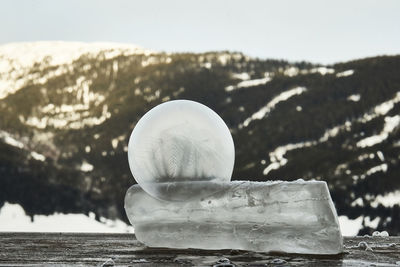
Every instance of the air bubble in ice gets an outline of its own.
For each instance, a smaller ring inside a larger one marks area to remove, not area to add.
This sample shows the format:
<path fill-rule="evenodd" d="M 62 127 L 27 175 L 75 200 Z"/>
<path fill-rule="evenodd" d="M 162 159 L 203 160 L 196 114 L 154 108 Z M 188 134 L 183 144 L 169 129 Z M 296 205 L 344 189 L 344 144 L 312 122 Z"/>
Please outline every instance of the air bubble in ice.
<path fill-rule="evenodd" d="M 224 122 L 213 110 L 197 102 L 185 100 L 175 100 L 158 105 L 145 114 L 136 125 L 130 137 L 128 148 L 128 156 L 130 169 L 136 181 L 147 193 L 156 198 L 164 200 L 173 200 L 182 201 L 191 197 L 196 193 L 190 190 L 194 184 L 213 182 L 230 182 L 234 163 L 234 146 L 232 137 L 228 128 Z M 202 191 L 208 191 L 207 187 Z M 201 190 L 197 190 L 201 195 Z"/>
<path fill-rule="evenodd" d="M 368 244 L 364 241 L 362 241 L 358 243 L 357 247 L 361 248 L 365 248 L 364 249 L 368 247 Z"/>
<path fill-rule="evenodd" d="M 218 263 L 212 266 L 214 267 L 235 267 L 235 265 L 231 263 L 231 261 L 227 258 L 223 258 L 219 259 L 216 263 Z"/>
<path fill-rule="evenodd" d="M 282 259 L 277 258 L 270 261 L 270 263 L 274 265 L 278 265 L 285 264 L 288 262 Z"/>

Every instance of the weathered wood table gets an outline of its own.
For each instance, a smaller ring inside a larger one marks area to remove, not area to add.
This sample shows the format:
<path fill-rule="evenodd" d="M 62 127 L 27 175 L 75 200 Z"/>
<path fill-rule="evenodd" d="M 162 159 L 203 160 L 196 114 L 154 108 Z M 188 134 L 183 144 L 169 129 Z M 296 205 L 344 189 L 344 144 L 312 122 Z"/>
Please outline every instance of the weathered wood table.
<path fill-rule="evenodd" d="M 307 255 L 269 254 L 232 250 L 212 251 L 188 249 L 182 250 L 159 248 L 147 248 L 135 239 L 134 234 L 97 234 L 75 233 L 0 233 L 0 266 L 121 266 L 214 266 L 218 267 L 239 266 L 400 266 L 400 237 L 359 237 L 345 238 L 345 251 L 342 255 L 330 256 L 317 256 Z"/>

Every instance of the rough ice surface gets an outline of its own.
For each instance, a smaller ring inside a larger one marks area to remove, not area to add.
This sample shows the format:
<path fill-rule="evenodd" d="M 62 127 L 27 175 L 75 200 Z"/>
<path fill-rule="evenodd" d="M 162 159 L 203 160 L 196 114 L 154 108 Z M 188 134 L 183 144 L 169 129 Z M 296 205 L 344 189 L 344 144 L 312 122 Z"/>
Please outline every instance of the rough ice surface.
<path fill-rule="evenodd" d="M 127 192 L 125 199 L 125 209 L 130 221 L 134 226 L 137 239 L 148 246 L 157 247 L 213 249 L 235 249 L 268 252 L 274 251 L 289 253 L 320 254 L 337 254 L 343 252 L 343 242 L 339 227 L 336 211 L 332 202 L 326 183 L 319 181 L 299 181 L 290 182 L 260 182 L 236 181 L 227 183 L 209 182 L 199 182 L 191 186 L 190 190 L 202 191 L 200 199 L 194 198 L 184 202 L 163 201 L 152 197 L 142 190 L 139 185 L 132 186 Z M 208 188 L 215 189 L 208 192 Z"/>
<path fill-rule="evenodd" d="M 185 100 L 176 100 L 161 104 L 152 109 L 141 118 L 135 127 L 130 138 L 128 148 L 128 158 L 131 171 L 136 181 L 144 190 L 155 198 L 174 201 L 184 201 L 200 192 L 193 190 L 188 191 L 188 186 L 204 182 L 229 182 L 233 171 L 235 153 L 233 140 L 229 130 L 225 123 L 213 110 L 197 102 Z"/>

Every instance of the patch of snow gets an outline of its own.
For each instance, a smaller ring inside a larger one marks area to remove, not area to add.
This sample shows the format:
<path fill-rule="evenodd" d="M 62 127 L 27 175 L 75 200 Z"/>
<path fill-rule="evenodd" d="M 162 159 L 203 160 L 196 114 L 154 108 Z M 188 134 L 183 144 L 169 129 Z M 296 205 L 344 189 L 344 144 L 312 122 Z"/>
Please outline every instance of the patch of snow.
<path fill-rule="evenodd" d="M 336 71 L 334 69 L 322 66 L 320 67 L 314 68 L 309 71 L 311 73 L 318 73 L 322 75 L 331 74 L 332 74 Z"/>
<path fill-rule="evenodd" d="M 350 219 L 346 216 L 339 216 L 338 218 L 341 231 L 342 235 L 345 236 L 356 236 L 361 228 L 362 227 L 363 217 L 361 216 L 355 219 Z"/>
<path fill-rule="evenodd" d="M 0 210 L 0 231 L 21 232 L 92 232 L 115 233 L 134 233 L 133 227 L 126 224 L 120 220 L 111 220 L 103 218 L 100 218 L 101 222 L 95 220 L 95 216 L 92 212 L 88 216 L 84 214 L 65 214 L 57 213 L 48 216 L 42 215 L 34 215 L 32 222 L 30 217 L 26 215 L 24 209 L 18 204 L 11 204 L 6 201 L 4 205 Z"/>
<path fill-rule="evenodd" d="M 119 143 L 118 139 L 114 138 L 116 139 L 112 139 L 111 142 L 113 149 L 116 149 L 118 145 L 118 141 Z"/>
<path fill-rule="evenodd" d="M 292 66 L 288 68 L 286 68 L 283 72 L 283 74 L 286 76 L 292 77 L 298 75 L 299 73 L 299 68 Z"/>
<path fill-rule="evenodd" d="M 347 100 L 355 102 L 358 102 L 359 101 L 361 97 L 360 94 L 352 94 L 354 95 L 350 95 L 347 99 Z"/>
<path fill-rule="evenodd" d="M 393 110 L 394 105 L 400 102 L 400 92 L 397 92 L 393 99 L 391 99 L 380 104 L 374 107 L 372 111 L 364 115 L 359 121 L 364 122 L 364 123 L 369 121 L 377 117 L 386 115 L 392 108 Z"/>
<path fill-rule="evenodd" d="M 397 204 L 398 205 L 400 205 L 400 190 L 396 190 L 398 191 L 391 192 L 384 195 L 377 195 L 373 201 L 371 202 L 371 206 L 375 208 L 380 204 L 381 204 L 386 207 L 392 207 Z"/>
<path fill-rule="evenodd" d="M 227 54 L 223 53 L 225 54 L 221 54 L 218 56 L 218 60 L 221 64 L 221 65 L 225 66 L 230 59 L 231 58 L 230 54 Z"/>
<path fill-rule="evenodd" d="M 225 87 L 225 91 L 229 92 L 234 90 L 237 89 L 236 86 L 232 85 L 228 85 L 230 86 Z"/>
<path fill-rule="evenodd" d="M 270 77 L 269 73 L 266 73 L 264 78 L 249 80 L 245 80 L 241 82 L 240 82 L 236 85 L 231 85 L 226 87 L 225 90 L 226 92 L 232 91 L 237 89 L 251 87 L 265 84 L 270 81 L 271 81 L 271 77 Z"/>
<path fill-rule="evenodd" d="M 279 162 L 273 162 L 267 166 L 263 171 L 263 175 L 267 175 L 270 171 L 274 170 L 279 169 L 279 168 L 281 165 L 281 163 Z M 284 162 L 284 163 L 282 161 L 282 165 L 287 162 Z"/>
<path fill-rule="evenodd" d="M 387 172 L 388 166 L 386 163 L 384 163 L 373 167 L 368 170 L 367 169 L 366 175 L 368 176 L 373 174 L 377 172 Z"/>
<path fill-rule="evenodd" d="M 21 122 L 25 123 L 26 125 L 41 129 L 42 129 L 46 128 L 48 119 L 47 117 L 44 117 L 40 119 L 36 117 L 30 117 L 26 120 L 22 118 L 22 120 Z M 66 120 L 65 123 L 61 125 L 60 129 L 61 128 L 66 125 Z M 21 118 L 19 119 L 21 120 Z"/>
<path fill-rule="evenodd" d="M 80 165 L 80 170 L 84 172 L 89 172 L 93 170 L 94 166 L 86 161 L 83 161 L 81 167 Z"/>
<path fill-rule="evenodd" d="M 380 219 L 381 218 L 377 217 L 373 220 L 371 220 L 369 216 L 367 216 L 364 218 L 364 222 L 365 226 L 369 227 L 373 229 L 376 229 L 379 223 Z"/>
<path fill-rule="evenodd" d="M 366 147 L 370 147 L 382 142 L 388 138 L 390 133 L 400 125 L 400 115 L 398 115 L 391 117 L 389 116 L 385 117 L 385 124 L 383 129 L 380 134 L 368 137 L 365 138 L 357 142 L 357 147 L 365 148 Z"/>
<path fill-rule="evenodd" d="M 332 128 L 325 131 L 324 135 L 319 139 L 321 141 L 319 142 L 324 142 L 328 140 L 329 138 L 334 137 L 337 135 L 342 127 L 340 126 L 336 126 Z"/>
<path fill-rule="evenodd" d="M 361 161 L 365 161 L 364 160 L 369 158 L 369 154 L 366 153 L 358 156 L 358 159 L 361 163 Z"/>
<path fill-rule="evenodd" d="M 26 69 L 16 66 L 7 72 L 0 72 L 0 98 L 1 100 L 9 95 L 14 93 L 23 87 L 28 84 L 42 84 L 46 83 L 50 79 L 59 76 L 65 73 L 67 73 L 68 69 L 67 67 L 63 66 L 58 67 L 56 70 L 51 70 L 44 74 L 40 74 L 39 72 L 33 73 L 27 73 L 32 69 Z"/>
<path fill-rule="evenodd" d="M 380 105 L 376 106 L 374 110 L 377 115 L 386 115 L 394 106 L 395 102 L 393 101 L 388 101 L 384 103 L 383 103 Z M 398 96 L 400 96 L 399 92 L 397 95 Z M 397 100 L 397 97 L 396 98 Z"/>
<path fill-rule="evenodd" d="M 103 104 L 102 114 L 98 117 L 88 117 L 89 113 L 81 113 L 76 111 L 85 110 L 85 106 L 79 105 L 63 105 L 60 107 L 56 107 L 51 112 L 47 105 L 45 110 L 53 116 L 48 116 L 44 115 L 40 118 L 32 116 L 26 119 L 20 118 L 21 122 L 29 126 L 40 129 L 44 129 L 49 126 L 58 129 L 80 129 L 84 127 L 98 125 L 102 123 L 111 117 L 111 114 L 108 110 L 108 106 Z M 65 110 L 74 110 L 72 111 L 67 111 Z"/>
<path fill-rule="evenodd" d="M 48 104 L 42 108 L 42 112 L 44 113 L 51 114 L 65 113 L 76 112 L 86 110 L 89 108 L 86 105 L 82 104 L 69 105 L 63 104 L 60 106 L 56 106 L 53 104 Z"/>
<path fill-rule="evenodd" d="M 305 87 L 297 87 L 292 89 L 291 89 L 281 93 L 277 96 L 273 98 L 270 102 L 268 102 L 266 106 L 262 107 L 259 111 L 255 112 L 252 116 L 246 119 L 239 127 L 247 127 L 251 121 L 255 120 L 259 120 L 263 118 L 269 114 L 275 107 L 279 102 L 285 101 L 294 96 L 299 95 L 307 91 Z"/>
<path fill-rule="evenodd" d="M 162 98 L 162 102 L 165 102 L 170 100 L 170 96 L 166 96 Z"/>
<path fill-rule="evenodd" d="M 268 82 L 272 78 L 268 77 L 264 77 L 264 78 L 249 80 L 244 81 L 240 82 L 237 86 L 238 88 L 249 87 L 253 86 L 262 85 Z"/>
<path fill-rule="evenodd" d="M 112 139 L 111 142 L 113 148 L 116 149 L 118 145 L 118 143 L 124 140 L 125 140 L 125 135 L 121 135 L 117 137 Z"/>
<path fill-rule="evenodd" d="M 152 65 L 153 65 L 161 63 L 161 62 L 159 58 L 160 57 L 151 56 L 147 58 L 141 62 L 142 67 L 146 67 Z"/>
<path fill-rule="evenodd" d="M 115 74 L 117 74 L 118 70 L 118 62 L 119 61 L 115 60 L 114 59 L 112 67 L 114 75 Z"/>
<path fill-rule="evenodd" d="M 271 164 L 268 165 L 263 171 L 263 175 L 267 175 L 270 171 L 275 170 L 281 167 L 282 166 L 286 165 L 287 161 L 288 161 L 284 156 L 287 152 L 293 150 L 305 147 L 309 147 L 313 145 L 316 145 L 318 143 L 315 141 L 308 141 L 306 142 L 302 142 L 294 144 L 289 144 L 282 146 L 278 147 L 273 151 L 269 153 Z"/>
<path fill-rule="evenodd" d="M 45 161 L 46 157 L 45 156 L 34 151 L 32 151 L 31 154 L 32 157 L 37 160 L 41 161 Z"/>
<path fill-rule="evenodd" d="M 177 97 L 186 90 L 185 89 L 184 87 L 180 87 L 178 90 L 173 92 L 173 96 L 176 97 Z"/>
<path fill-rule="evenodd" d="M 347 71 L 340 72 L 336 74 L 336 77 L 345 77 L 350 76 L 354 74 L 354 70 L 345 70 Z"/>
<path fill-rule="evenodd" d="M 208 62 L 204 62 L 206 63 L 203 63 L 199 66 L 209 69 L 212 67 L 212 63 Z"/>
<path fill-rule="evenodd" d="M 313 73 L 318 73 L 322 75 L 331 74 L 332 74 L 336 71 L 332 68 L 329 68 L 325 66 L 322 66 L 309 69 L 304 69 L 300 70 L 298 67 L 290 66 L 290 67 L 283 69 L 278 70 L 283 73 L 283 75 L 290 77 L 296 76 L 300 74 L 304 74 L 302 75 Z"/>
<path fill-rule="evenodd" d="M 10 145 L 21 149 L 24 148 L 24 144 L 21 142 L 17 140 L 10 134 L 4 131 L 0 130 L 0 139 L 1 139 L 6 143 Z"/>
<path fill-rule="evenodd" d="M 251 78 L 249 74 L 250 73 L 244 72 L 240 73 L 233 73 L 231 74 L 232 78 L 236 79 L 245 80 L 249 80 Z"/>
<path fill-rule="evenodd" d="M 161 92 L 158 88 L 153 94 L 144 95 L 143 98 L 148 102 L 150 102 L 160 98 Z"/>
<path fill-rule="evenodd" d="M 384 162 L 385 158 L 382 152 L 381 151 L 377 151 L 377 153 L 376 153 L 379 159 L 383 162 Z"/>
<path fill-rule="evenodd" d="M 363 207 L 364 205 L 363 199 L 359 197 L 360 198 L 358 198 L 351 203 L 351 207 L 359 206 Z"/>
<path fill-rule="evenodd" d="M 334 172 L 335 175 L 339 175 L 343 173 L 343 171 L 347 169 L 348 168 L 348 164 L 346 163 L 341 163 L 343 164 L 339 164 L 336 168 Z"/>

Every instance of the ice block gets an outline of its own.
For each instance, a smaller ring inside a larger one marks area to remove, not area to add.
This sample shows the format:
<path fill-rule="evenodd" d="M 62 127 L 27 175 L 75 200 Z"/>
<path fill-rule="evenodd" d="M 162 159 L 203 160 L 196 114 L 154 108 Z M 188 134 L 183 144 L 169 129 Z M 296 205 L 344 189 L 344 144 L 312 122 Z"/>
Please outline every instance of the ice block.
<path fill-rule="evenodd" d="M 275 252 L 313 254 L 337 254 L 343 252 L 343 242 L 335 209 L 326 182 L 320 181 L 300 181 L 289 182 L 285 181 L 262 182 L 236 181 L 224 183 L 200 182 L 190 184 L 189 189 L 197 192 L 202 191 L 201 198 L 194 197 L 185 201 L 167 201 L 156 199 L 148 194 L 138 185 L 130 186 L 125 198 L 125 209 L 128 217 L 135 229 L 135 233 L 138 240 L 151 247 L 187 248 L 208 249 L 233 249 L 263 252 Z M 166 183 L 156 185 L 168 193 L 169 188 L 175 189 L 173 185 Z M 185 188 L 180 185 L 179 189 Z"/>

